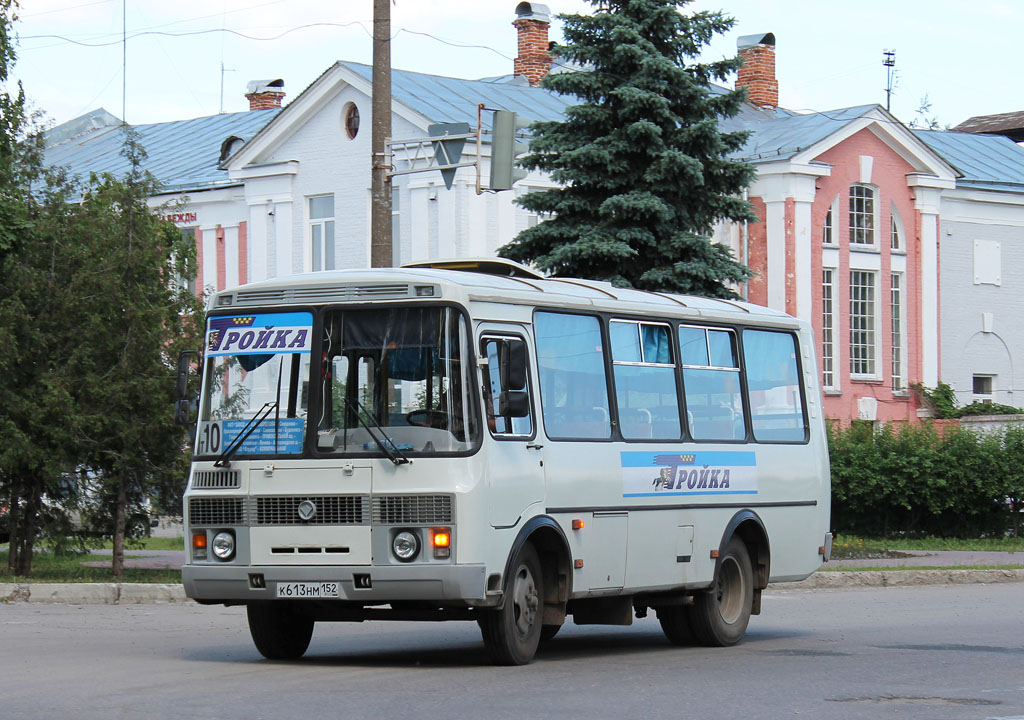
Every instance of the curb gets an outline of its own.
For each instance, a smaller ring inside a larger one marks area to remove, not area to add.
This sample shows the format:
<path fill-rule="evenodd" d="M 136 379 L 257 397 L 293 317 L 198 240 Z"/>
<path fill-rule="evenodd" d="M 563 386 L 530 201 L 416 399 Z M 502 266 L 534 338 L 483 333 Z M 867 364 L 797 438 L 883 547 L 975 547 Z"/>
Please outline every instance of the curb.
<path fill-rule="evenodd" d="M 0 583 L 0 603 L 11 602 L 23 602 L 82 605 L 93 604 L 158 604 L 181 603 L 187 601 L 183 586 L 178 584 L 114 583 Z"/>
<path fill-rule="evenodd" d="M 185 595 L 183 586 L 178 584 L 109 583 L 0 583 L 0 603 L 20 602 L 81 605 L 94 604 L 120 605 L 141 604 L 166 604 L 192 602 Z M 981 570 L 957 569 L 950 570 L 833 571 L 816 572 L 803 581 L 791 583 L 774 583 L 768 587 L 774 590 L 809 590 L 866 587 L 890 587 L 959 584 L 983 584 L 1024 582 L 1024 569 L 987 569 Z"/>
<path fill-rule="evenodd" d="M 959 584 L 980 584 L 1024 582 L 1024 570 L 1016 569 L 986 569 L 922 570 L 905 569 L 901 570 L 871 571 L 834 571 L 816 572 L 803 581 L 774 586 L 778 589 L 821 589 L 863 587 L 884 587 Z"/>

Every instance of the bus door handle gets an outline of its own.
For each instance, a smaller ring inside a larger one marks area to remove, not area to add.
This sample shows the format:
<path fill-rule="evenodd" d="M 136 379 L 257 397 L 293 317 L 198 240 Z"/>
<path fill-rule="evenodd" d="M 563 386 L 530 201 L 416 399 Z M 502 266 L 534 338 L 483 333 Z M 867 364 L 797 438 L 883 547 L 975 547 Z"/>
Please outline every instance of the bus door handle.
<path fill-rule="evenodd" d="M 528 449 L 534 449 L 539 450 L 543 448 L 543 444 L 531 443 L 530 443 L 525 446 Z"/>

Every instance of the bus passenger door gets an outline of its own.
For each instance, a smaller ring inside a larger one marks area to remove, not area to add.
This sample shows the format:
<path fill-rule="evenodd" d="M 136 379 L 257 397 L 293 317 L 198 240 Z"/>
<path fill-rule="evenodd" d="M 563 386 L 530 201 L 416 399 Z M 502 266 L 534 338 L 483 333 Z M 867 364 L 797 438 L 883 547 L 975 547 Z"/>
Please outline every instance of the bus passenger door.
<path fill-rule="evenodd" d="M 489 483 L 489 517 L 491 526 L 499 528 L 515 526 L 530 506 L 544 500 L 543 449 L 537 438 L 532 386 L 528 365 L 531 354 L 521 326 L 484 326 L 480 336 L 481 377 L 483 382 L 484 410 L 488 431 L 485 437 L 486 466 Z"/>

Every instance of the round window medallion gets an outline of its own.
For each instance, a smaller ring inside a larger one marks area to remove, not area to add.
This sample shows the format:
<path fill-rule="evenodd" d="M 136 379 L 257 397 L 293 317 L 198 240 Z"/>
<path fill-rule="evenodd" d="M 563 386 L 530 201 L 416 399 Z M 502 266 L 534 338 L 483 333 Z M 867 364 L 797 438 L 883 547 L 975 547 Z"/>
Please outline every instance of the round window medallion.
<path fill-rule="evenodd" d="M 359 129 L 360 117 L 358 107 L 353 103 L 347 103 L 343 112 L 343 122 L 346 134 L 349 139 L 353 139 L 357 136 Z"/>

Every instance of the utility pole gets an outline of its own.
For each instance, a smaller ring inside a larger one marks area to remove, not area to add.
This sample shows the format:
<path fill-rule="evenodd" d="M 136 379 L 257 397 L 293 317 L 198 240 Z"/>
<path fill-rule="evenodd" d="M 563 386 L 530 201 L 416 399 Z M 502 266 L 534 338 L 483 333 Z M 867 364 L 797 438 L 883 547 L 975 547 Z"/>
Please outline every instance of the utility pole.
<path fill-rule="evenodd" d="M 891 110 L 891 96 L 893 88 L 893 84 L 895 73 L 894 67 L 895 63 L 895 54 L 894 50 L 884 50 L 883 55 L 883 65 L 887 68 L 886 107 L 887 112 Z"/>
<path fill-rule="evenodd" d="M 390 0 L 374 0 L 372 79 L 372 133 L 371 137 L 372 169 L 371 196 L 371 267 L 389 267 L 393 265 L 392 210 L 391 196 L 390 161 L 387 150 L 387 141 L 391 134 L 391 65 L 390 42 Z"/>

